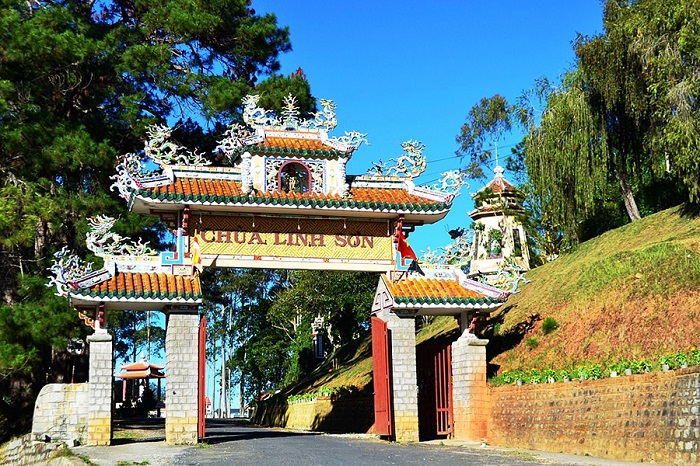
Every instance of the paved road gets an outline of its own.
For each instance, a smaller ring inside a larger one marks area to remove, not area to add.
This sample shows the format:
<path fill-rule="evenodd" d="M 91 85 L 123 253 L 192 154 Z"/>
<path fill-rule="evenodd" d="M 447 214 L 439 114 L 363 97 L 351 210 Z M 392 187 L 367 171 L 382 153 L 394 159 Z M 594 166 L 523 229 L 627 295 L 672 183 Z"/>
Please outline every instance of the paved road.
<path fill-rule="evenodd" d="M 122 444 L 108 447 L 80 447 L 73 450 L 77 453 L 88 456 L 92 462 L 101 466 L 147 462 L 150 466 L 173 465 L 199 465 L 203 466 L 226 465 L 284 466 L 293 465 L 309 466 L 416 465 L 466 466 L 529 466 L 541 464 L 569 464 L 606 466 L 632 463 L 618 463 L 587 457 L 578 457 L 482 447 L 477 444 L 438 442 L 414 444 L 397 444 L 362 435 L 334 435 L 252 427 L 228 422 L 209 420 L 207 426 L 207 443 L 192 447 L 168 446 L 162 440 Z"/>

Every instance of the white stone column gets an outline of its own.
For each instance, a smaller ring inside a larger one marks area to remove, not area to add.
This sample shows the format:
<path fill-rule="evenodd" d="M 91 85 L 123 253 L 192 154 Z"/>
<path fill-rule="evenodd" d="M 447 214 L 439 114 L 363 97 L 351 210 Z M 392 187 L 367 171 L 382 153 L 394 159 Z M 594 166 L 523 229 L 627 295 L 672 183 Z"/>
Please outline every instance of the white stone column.
<path fill-rule="evenodd" d="M 112 336 L 105 332 L 100 332 L 88 336 L 87 340 L 89 345 L 89 372 L 87 440 L 88 445 L 111 445 L 111 417 L 113 368 L 112 363 Z"/>
<path fill-rule="evenodd" d="M 486 382 L 486 347 L 488 340 L 478 338 L 468 331 L 468 326 L 464 325 L 470 320 L 465 314 L 461 320 L 464 331 L 461 337 L 452 344 L 453 403 L 454 429 L 454 438 L 458 440 L 484 440 L 488 438 L 489 397 Z"/>
<path fill-rule="evenodd" d="M 167 318 L 166 339 L 166 383 L 167 387 L 166 398 L 166 442 L 170 444 L 197 444 L 198 400 L 198 339 L 199 317 L 196 313 L 170 313 Z"/>
<path fill-rule="evenodd" d="M 416 356 L 415 317 L 400 317 L 393 313 L 386 310 L 378 313 L 378 317 L 387 323 L 389 334 L 390 371 L 391 379 L 393 415 L 393 423 L 396 440 L 402 442 L 419 441 L 418 403 L 418 394 Z"/>

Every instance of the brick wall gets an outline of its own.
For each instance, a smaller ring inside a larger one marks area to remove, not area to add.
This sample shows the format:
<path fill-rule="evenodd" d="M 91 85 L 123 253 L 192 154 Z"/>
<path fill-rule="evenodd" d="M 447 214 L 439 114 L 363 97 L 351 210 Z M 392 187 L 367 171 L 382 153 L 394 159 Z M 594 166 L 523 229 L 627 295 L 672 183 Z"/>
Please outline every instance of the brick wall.
<path fill-rule="evenodd" d="M 453 404 L 454 438 L 460 440 L 481 440 L 487 438 L 489 411 L 489 395 L 486 380 L 486 345 L 489 341 L 463 336 L 452 344 Z"/>
<path fill-rule="evenodd" d="M 419 437 L 418 414 L 418 393 L 416 359 L 415 318 L 400 318 L 392 315 L 387 321 L 389 332 L 389 338 L 391 365 L 391 383 L 393 403 L 393 418 L 395 437 L 397 441 L 407 442 L 418 441 Z"/>
<path fill-rule="evenodd" d="M 87 443 L 91 445 L 109 445 L 111 441 L 111 418 L 112 396 L 113 367 L 112 360 L 112 337 L 109 333 L 96 333 L 87 337 L 90 352 L 89 359 L 89 402 L 87 412 L 88 419 L 87 438 Z"/>
<path fill-rule="evenodd" d="M 592 381 L 497 387 L 491 389 L 491 416 L 489 426 L 489 442 L 496 445 L 597 456 L 620 460 L 684 465 L 697 464 L 700 460 L 700 367 L 619 377 Z"/>

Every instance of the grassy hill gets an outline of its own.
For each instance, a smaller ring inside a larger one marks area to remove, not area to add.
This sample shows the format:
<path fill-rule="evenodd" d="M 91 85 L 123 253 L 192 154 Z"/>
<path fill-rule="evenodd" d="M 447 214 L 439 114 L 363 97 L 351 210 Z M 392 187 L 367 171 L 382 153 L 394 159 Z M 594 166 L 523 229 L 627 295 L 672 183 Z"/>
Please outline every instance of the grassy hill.
<path fill-rule="evenodd" d="M 652 215 L 632 224 L 606 233 L 581 245 L 574 251 L 527 273 L 529 281 L 486 321 L 482 336 L 491 340 L 487 348 L 490 375 L 508 370 L 561 369 L 583 364 L 609 365 L 621 358 L 658 362 L 660 355 L 688 350 L 700 344 L 700 218 L 678 207 Z M 331 390 L 347 389 L 371 392 L 371 343 L 369 337 L 344 348 L 318 368 L 310 378 L 287 390 L 285 394 L 315 392 L 323 386 Z M 418 347 L 440 340 L 454 340 L 458 335 L 455 319 L 448 317 L 434 319 L 417 334 Z M 548 317 L 559 326 L 546 334 L 542 325 Z"/>
<path fill-rule="evenodd" d="M 503 369 L 560 368 L 570 365 L 589 362 L 608 364 L 621 358 L 656 361 L 663 354 L 689 350 L 700 343 L 700 217 L 683 212 L 683 208 L 672 208 L 609 232 L 580 245 L 576 250 L 528 273 L 529 284 L 522 287 L 491 319 L 489 330 L 492 339 L 489 355 L 490 362 Z M 541 323 L 549 316 L 559 324 L 559 328 L 545 336 Z"/>

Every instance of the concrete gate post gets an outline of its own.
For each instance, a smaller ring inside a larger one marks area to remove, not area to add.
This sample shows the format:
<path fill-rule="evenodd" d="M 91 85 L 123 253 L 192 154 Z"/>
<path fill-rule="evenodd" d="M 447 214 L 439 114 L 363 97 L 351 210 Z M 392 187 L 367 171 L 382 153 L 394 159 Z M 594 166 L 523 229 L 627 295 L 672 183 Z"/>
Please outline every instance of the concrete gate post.
<path fill-rule="evenodd" d="M 166 339 L 166 382 L 167 388 L 166 401 L 166 443 L 171 444 L 197 444 L 198 410 L 198 348 L 199 318 L 197 313 L 176 313 L 172 312 L 167 316 Z"/>
<path fill-rule="evenodd" d="M 478 338 L 467 330 L 466 317 L 462 319 L 464 332 L 460 338 L 452 344 L 453 403 L 454 431 L 454 438 L 458 440 L 482 440 L 488 437 L 489 398 L 486 382 L 486 347 L 488 340 Z"/>
<path fill-rule="evenodd" d="M 112 336 L 105 332 L 101 331 L 87 337 L 89 348 L 89 375 L 88 394 L 89 398 L 88 409 L 87 438 L 87 445 L 111 445 L 111 416 L 113 368 L 112 363 Z"/>
<path fill-rule="evenodd" d="M 402 442 L 413 442 L 419 440 L 418 401 L 417 369 L 416 360 L 415 316 L 401 317 L 385 309 L 375 315 L 386 322 L 389 333 L 389 345 L 394 431 L 396 440 Z"/>

